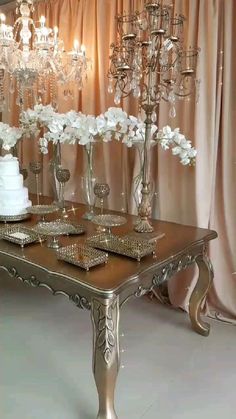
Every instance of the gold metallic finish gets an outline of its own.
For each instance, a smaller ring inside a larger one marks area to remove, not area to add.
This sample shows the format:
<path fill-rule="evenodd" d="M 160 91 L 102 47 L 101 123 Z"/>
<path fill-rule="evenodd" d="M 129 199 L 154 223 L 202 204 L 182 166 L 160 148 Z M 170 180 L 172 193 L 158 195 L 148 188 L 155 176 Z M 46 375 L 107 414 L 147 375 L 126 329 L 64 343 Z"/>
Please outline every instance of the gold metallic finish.
<path fill-rule="evenodd" d="M 213 278 L 213 272 L 211 264 L 206 255 L 206 245 L 218 236 L 215 231 L 161 221 L 152 220 L 152 224 L 155 230 L 165 234 L 165 238 L 159 241 L 157 257 L 149 255 L 142 259 L 139 263 L 127 257 L 123 257 L 113 254 L 109 254 L 109 263 L 105 265 L 99 265 L 88 272 L 73 265 L 60 262 L 57 258 L 56 252 L 52 252 L 44 245 L 36 244 L 24 247 L 24 258 L 22 258 L 22 249 L 7 241 L 0 239 L 0 269 L 8 274 L 12 281 L 20 281 L 35 288 L 43 287 L 54 295 L 63 295 L 80 308 L 91 310 L 94 334 L 93 357 L 93 369 L 99 397 L 99 408 L 98 419 L 118 419 L 114 407 L 114 397 L 115 387 L 119 366 L 119 312 L 123 305 L 132 298 L 138 298 L 165 283 L 176 273 L 181 271 L 196 263 L 199 267 L 199 278 L 190 300 L 190 317 L 193 329 L 206 337 L 209 332 L 209 327 L 201 319 L 201 305 Z M 120 236 L 124 237 L 131 231 L 136 217 L 126 214 L 127 223 L 118 227 Z M 94 224 L 86 222 L 86 235 L 76 239 L 78 244 L 83 244 L 85 239 L 94 234 Z M 68 246 L 73 243 L 71 237 L 62 235 L 61 240 L 63 246 Z M 76 205 L 76 216 L 81 217 L 84 213 L 84 205 Z M 34 225 L 34 220 L 25 221 L 24 226 L 31 229 Z M 46 205 L 51 202 L 50 198 L 43 197 L 43 201 Z M 113 216 L 120 214 L 112 211 Z M 35 197 L 30 197 L 35 202 Z"/>
<path fill-rule="evenodd" d="M 185 19 L 183 15 L 174 13 L 173 5 L 151 0 L 146 2 L 142 10 L 128 14 L 120 14 L 116 16 L 117 26 L 117 40 L 111 44 L 110 64 L 108 74 L 109 82 L 108 93 L 114 92 L 114 102 L 118 106 L 122 99 L 132 95 L 139 101 L 139 108 L 143 110 L 146 117 L 145 122 L 144 155 L 142 169 L 142 181 L 141 200 L 138 211 L 140 219 L 135 226 L 135 230 L 140 233 L 153 232 L 153 227 L 150 220 L 151 212 L 150 171 L 150 159 L 153 119 L 158 121 L 160 104 L 162 99 L 170 104 L 170 118 L 176 113 L 175 105 L 176 100 L 190 97 L 197 89 L 198 84 L 196 78 L 197 59 L 199 54 L 199 48 L 183 49 L 183 24 Z"/>
<path fill-rule="evenodd" d="M 54 221 L 48 222 L 42 222 L 35 226 L 33 229 L 36 233 L 41 234 L 47 236 L 52 239 L 49 239 L 47 244 L 49 248 L 58 249 L 59 249 L 60 245 L 58 239 L 59 236 L 65 235 L 69 235 L 70 233 L 75 231 L 75 228 L 71 224 L 58 220 Z"/>
<path fill-rule="evenodd" d="M 64 247 L 58 250 L 57 255 L 58 260 L 61 260 L 75 265 L 87 271 L 91 268 L 101 264 L 107 263 L 108 259 L 108 255 L 102 251 L 91 248 L 91 247 L 78 244 L 72 244 L 72 245 Z"/>
<path fill-rule="evenodd" d="M 193 329 L 198 333 L 204 336 L 208 336 L 210 331 L 210 325 L 202 320 L 201 319 L 201 310 L 202 304 L 212 284 L 213 279 L 214 275 L 212 264 L 207 256 L 203 254 L 204 255 L 200 255 L 195 259 L 199 269 L 199 277 L 196 285 L 192 293 L 189 304 L 189 313 L 192 324 Z"/>
<path fill-rule="evenodd" d="M 87 239 L 87 243 L 91 246 L 111 252 L 115 253 L 135 259 L 139 261 L 145 256 L 152 254 L 155 255 L 156 247 L 156 242 L 151 242 L 147 240 L 140 240 L 132 238 L 126 237 L 122 237 L 111 234 L 102 234 L 97 236 L 93 236 Z"/>
<path fill-rule="evenodd" d="M 6 240 L 19 245 L 22 247 L 37 242 L 41 242 L 45 240 L 45 237 L 38 234 L 33 231 L 32 229 L 17 225 L 12 225 L 14 226 L 7 226 L 1 229 L 0 232 L 0 237 L 1 239 Z"/>
<path fill-rule="evenodd" d="M 97 419 L 118 419 L 114 406 L 114 396 L 116 381 L 119 369 L 119 302 L 118 298 L 110 300 L 102 300 L 97 298 L 92 300 L 91 314 L 94 334 L 93 355 L 93 370 L 99 398 L 99 410 Z"/>

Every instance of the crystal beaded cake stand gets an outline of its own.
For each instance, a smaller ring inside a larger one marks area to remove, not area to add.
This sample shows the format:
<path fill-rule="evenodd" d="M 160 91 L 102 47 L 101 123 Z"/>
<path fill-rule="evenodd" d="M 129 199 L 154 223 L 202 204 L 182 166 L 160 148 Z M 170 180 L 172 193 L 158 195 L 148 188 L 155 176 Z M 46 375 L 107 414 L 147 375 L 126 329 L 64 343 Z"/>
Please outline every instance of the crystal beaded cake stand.
<path fill-rule="evenodd" d="M 0 215 L 0 222 L 5 222 L 3 223 L 12 222 L 17 222 L 26 220 L 30 218 L 31 216 L 31 214 L 27 212 L 27 213 L 15 215 Z"/>
<path fill-rule="evenodd" d="M 58 211 L 60 209 L 55 205 L 34 205 L 34 206 L 27 208 L 28 213 L 31 213 L 29 214 L 40 216 L 40 218 L 39 222 L 43 222 L 47 221 L 45 219 L 46 215 L 54 213 Z"/>
<path fill-rule="evenodd" d="M 107 230 L 108 234 L 111 234 L 111 228 L 120 226 L 126 223 L 127 222 L 126 218 L 118 215 L 108 214 L 99 214 L 101 215 L 94 216 L 91 221 L 95 224 L 105 227 Z"/>
<path fill-rule="evenodd" d="M 74 232 L 74 226 L 70 224 L 62 221 L 52 221 L 50 222 L 43 222 L 34 227 L 34 231 L 41 235 L 47 236 L 49 239 L 47 243 L 47 247 L 58 250 L 60 247 L 59 239 L 58 241 L 59 236 L 68 235 Z"/>

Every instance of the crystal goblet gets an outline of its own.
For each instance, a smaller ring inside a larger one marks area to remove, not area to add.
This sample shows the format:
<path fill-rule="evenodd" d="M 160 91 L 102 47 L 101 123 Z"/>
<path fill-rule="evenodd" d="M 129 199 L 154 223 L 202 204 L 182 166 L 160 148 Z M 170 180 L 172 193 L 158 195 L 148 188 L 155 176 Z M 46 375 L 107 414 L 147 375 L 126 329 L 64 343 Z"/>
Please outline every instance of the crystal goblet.
<path fill-rule="evenodd" d="M 94 193 L 97 198 L 99 198 L 100 202 L 100 206 L 101 214 L 103 214 L 104 204 L 104 198 L 108 197 L 110 192 L 110 188 L 108 184 L 106 183 L 96 183 L 94 187 Z"/>
<path fill-rule="evenodd" d="M 100 200 L 100 212 L 101 216 L 103 214 L 104 206 L 104 199 L 109 196 L 110 190 L 110 188 L 108 184 L 106 183 L 96 183 L 94 187 L 94 193 L 96 197 Z M 100 232 L 105 232 L 106 230 L 106 228 L 101 226 L 98 226 L 97 231 Z"/>
<path fill-rule="evenodd" d="M 42 163 L 38 161 L 32 161 L 34 162 L 30 162 L 29 167 L 30 167 L 30 171 L 35 175 L 36 185 L 37 202 L 38 206 L 40 204 L 40 200 L 39 183 L 39 174 L 41 173 L 42 169 Z"/>
<path fill-rule="evenodd" d="M 66 169 L 59 167 L 56 171 L 56 177 L 59 183 L 59 206 L 62 210 L 62 213 L 63 217 L 67 218 L 68 217 L 65 205 L 65 199 L 64 195 L 65 189 L 65 185 L 70 179 L 70 171 L 67 169 Z"/>

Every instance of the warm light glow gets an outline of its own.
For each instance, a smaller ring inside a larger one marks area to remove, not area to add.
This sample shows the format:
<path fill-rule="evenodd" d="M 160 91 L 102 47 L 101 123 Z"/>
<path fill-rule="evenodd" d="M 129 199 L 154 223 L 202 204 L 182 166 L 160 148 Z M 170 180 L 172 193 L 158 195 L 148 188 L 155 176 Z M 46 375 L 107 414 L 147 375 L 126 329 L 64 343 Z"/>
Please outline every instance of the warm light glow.
<path fill-rule="evenodd" d="M 81 45 L 81 51 L 84 52 L 86 51 L 86 47 L 83 45 Z"/>
<path fill-rule="evenodd" d="M 74 50 L 77 51 L 79 50 L 79 41 L 75 39 L 74 42 Z"/>
<path fill-rule="evenodd" d="M 0 72 L 0 112 L 5 108 L 6 104 L 5 96 L 9 93 L 12 94 L 16 91 L 16 104 L 22 112 L 28 106 L 28 92 L 30 97 L 30 106 L 39 103 L 43 103 L 49 100 L 55 108 L 58 98 L 58 84 L 64 85 L 64 96 L 65 100 L 73 96 L 74 89 L 82 90 L 83 86 L 83 80 L 87 80 L 88 62 L 85 52 L 81 52 L 79 40 L 75 39 L 74 44 L 69 51 L 65 51 L 64 41 L 60 37 L 60 30 L 56 25 L 48 28 L 46 15 L 39 14 L 36 23 L 31 16 L 33 9 L 33 4 L 35 0 L 16 0 L 17 6 L 16 13 L 20 16 L 11 24 L 6 24 L 8 17 L 1 13 L 4 9 L 0 8 L 0 68 L 5 70 Z M 73 92 L 71 89 L 71 83 L 73 83 Z M 48 77 L 49 73 L 53 77 Z M 22 94 L 25 90 L 27 94 Z"/>
<path fill-rule="evenodd" d="M 0 19 L 1 23 L 4 23 L 6 21 L 6 17 L 5 14 L 1 13 L 0 15 Z"/>
<path fill-rule="evenodd" d="M 46 20 L 45 16 L 41 16 L 40 19 L 40 21 L 41 25 L 45 25 L 46 21 Z"/>

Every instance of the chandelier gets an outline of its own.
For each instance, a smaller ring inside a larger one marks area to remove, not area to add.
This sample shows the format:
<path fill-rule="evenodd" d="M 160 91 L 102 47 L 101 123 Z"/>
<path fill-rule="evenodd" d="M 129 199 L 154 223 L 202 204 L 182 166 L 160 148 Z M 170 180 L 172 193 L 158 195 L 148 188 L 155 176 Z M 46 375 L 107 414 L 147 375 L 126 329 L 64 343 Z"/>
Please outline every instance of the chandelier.
<path fill-rule="evenodd" d="M 191 95 L 198 99 L 200 82 L 196 76 L 197 61 L 199 53 L 199 48 L 193 48 L 183 49 L 183 32 L 184 16 L 175 14 L 172 6 L 156 0 L 147 0 L 143 10 L 129 15 L 125 14 L 116 16 L 117 26 L 117 42 L 111 45 L 110 65 L 108 75 L 109 79 L 108 88 L 108 93 L 114 93 L 114 102 L 118 105 L 122 98 L 132 95 L 139 100 L 140 113 L 142 109 L 145 114 L 145 123 L 146 129 L 144 147 L 144 158 L 142 200 L 139 210 L 140 222 L 135 229 L 140 232 L 154 231 L 148 219 L 151 213 L 150 196 L 150 158 L 149 154 L 151 137 L 151 125 L 158 119 L 159 107 L 162 100 L 170 104 L 169 115 L 173 119 L 176 115 L 176 103 L 180 100 L 190 100 Z"/>
<path fill-rule="evenodd" d="M 32 18 L 32 13 L 34 10 L 34 0 L 16 0 L 17 6 L 16 13 L 20 15 L 12 26 L 6 24 L 6 16 L 0 13 L 0 111 L 4 109 L 7 99 L 9 104 L 11 99 L 6 96 L 13 94 L 16 90 L 17 94 L 16 103 L 23 109 L 41 102 L 50 101 L 55 108 L 57 105 L 57 96 L 58 84 L 64 87 L 64 98 L 73 97 L 74 87 L 77 87 L 80 91 L 83 87 L 83 83 L 87 78 L 88 63 L 91 61 L 86 57 L 86 51 L 83 45 L 79 46 L 79 42 L 75 39 L 73 49 L 68 52 L 65 51 L 63 42 L 59 37 L 59 31 L 57 27 L 51 28 L 47 27 L 45 18 L 43 15 L 36 24 Z"/>

